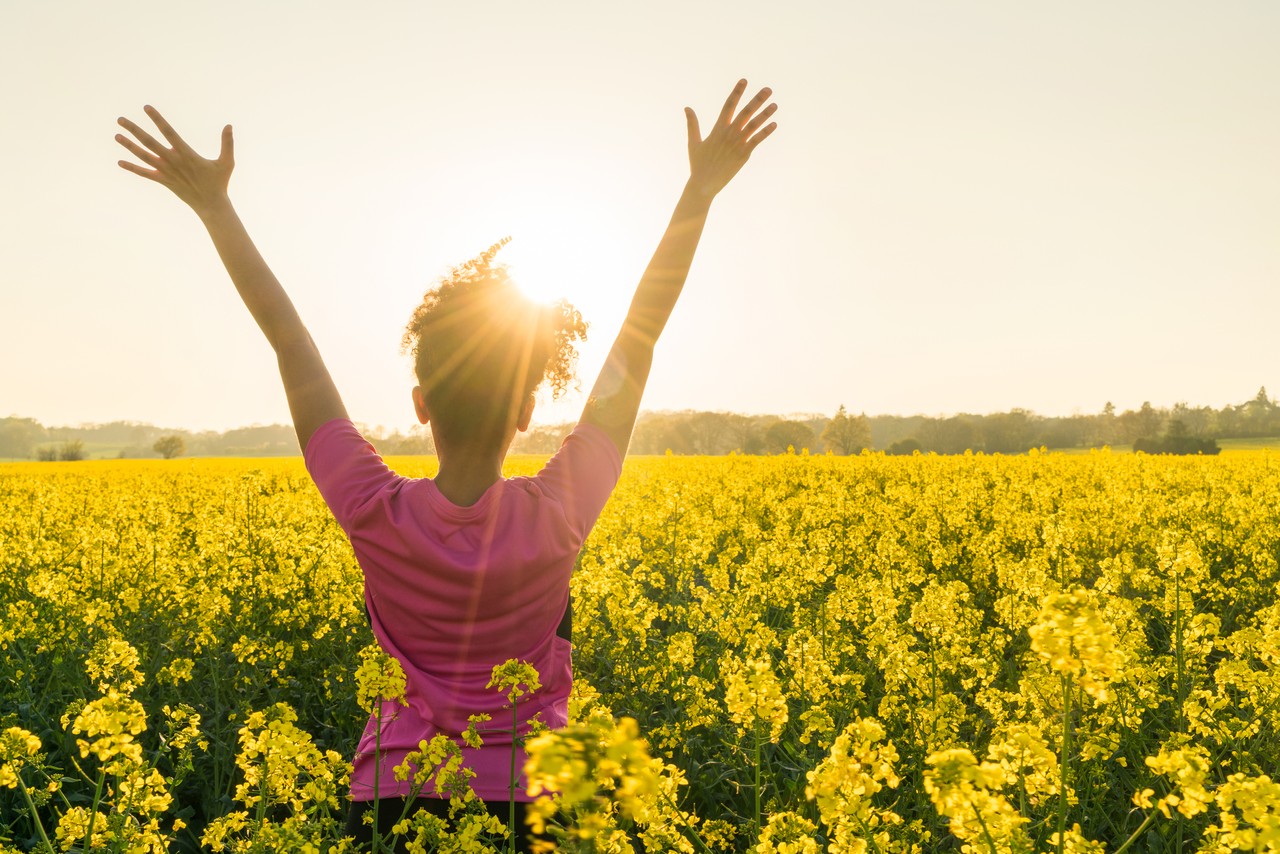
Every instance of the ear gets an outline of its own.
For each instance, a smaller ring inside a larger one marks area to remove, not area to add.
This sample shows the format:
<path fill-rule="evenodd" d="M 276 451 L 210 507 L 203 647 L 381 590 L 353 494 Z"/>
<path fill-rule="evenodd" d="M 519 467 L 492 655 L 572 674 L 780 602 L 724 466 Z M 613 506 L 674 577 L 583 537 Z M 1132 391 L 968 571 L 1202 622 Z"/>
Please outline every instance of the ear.
<path fill-rule="evenodd" d="M 530 425 L 535 403 L 535 397 L 531 394 L 525 401 L 521 408 L 516 425 L 518 432 L 524 432 L 528 430 Z"/>
<path fill-rule="evenodd" d="M 429 414 L 427 408 L 423 391 L 421 386 L 415 386 L 412 391 L 412 398 L 416 414 L 418 419 L 421 424 L 427 424 L 429 421 Z"/>

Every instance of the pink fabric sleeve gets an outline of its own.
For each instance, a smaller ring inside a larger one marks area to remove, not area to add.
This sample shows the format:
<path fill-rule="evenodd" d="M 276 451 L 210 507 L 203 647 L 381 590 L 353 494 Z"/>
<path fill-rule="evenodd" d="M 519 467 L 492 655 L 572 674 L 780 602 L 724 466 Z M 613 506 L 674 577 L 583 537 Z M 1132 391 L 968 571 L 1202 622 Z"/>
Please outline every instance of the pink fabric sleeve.
<path fill-rule="evenodd" d="M 560 449 L 534 479 L 546 492 L 559 501 L 565 513 L 567 523 L 579 546 L 586 538 L 612 492 L 620 476 L 622 462 L 616 446 L 606 433 L 594 425 L 580 423 L 565 440 Z"/>
<path fill-rule="evenodd" d="M 308 471 L 334 516 L 345 531 L 349 529 L 353 521 L 372 500 L 400 478 L 388 468 L 372 446 L 348 419 L 336 419 L 325 423 L 311 437 L 304 452 L 304 460 Z"/>

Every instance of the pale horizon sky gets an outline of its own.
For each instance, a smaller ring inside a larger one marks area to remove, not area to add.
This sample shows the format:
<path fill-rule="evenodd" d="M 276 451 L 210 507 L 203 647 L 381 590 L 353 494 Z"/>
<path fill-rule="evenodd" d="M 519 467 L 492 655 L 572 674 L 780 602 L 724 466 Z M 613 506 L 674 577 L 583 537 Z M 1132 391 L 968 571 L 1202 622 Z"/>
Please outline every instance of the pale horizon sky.
<path fill-rule="evenodd" d="M 118 169 L 115 119 L 154 103 L 197 149 L 212 156 L 223 123 L 237 129 L 232 200 L 313 332 L 354 420 L 400 429 L 413 425 L 410 361 L 399 353 L 400 330 L 422 293 L 441 272 L 508 234 L 514 241 L 502 254 L 532 293 L 571 298 L 592 325 L 579 365 L 583 392 L 590 387 L 687 173 L 682 107 L 691 105 L 708 124 L 736 79 L 774 88 L 779 127 L 716 204 L 683 297 L 659 346 L 644 408 L 783 413 L 943 414 L 1028 408 L 1046 416 L 1182 402 L 1219 407 L 1280 386 L 1280 6 L 1270 2 L 862 2 L 548 3 L 124 2 L 10 0 L 0 6 L 0 90 L 8 126 L 0 144 L 0 412 L 58 425 L 128 420 L 197 430 L 289 421 L 272 353 L 242 306 L 195 216 L 165 190 Z M 540 406 L 534 423 L 570 421 L 582 406 L 583 393 Z"/>

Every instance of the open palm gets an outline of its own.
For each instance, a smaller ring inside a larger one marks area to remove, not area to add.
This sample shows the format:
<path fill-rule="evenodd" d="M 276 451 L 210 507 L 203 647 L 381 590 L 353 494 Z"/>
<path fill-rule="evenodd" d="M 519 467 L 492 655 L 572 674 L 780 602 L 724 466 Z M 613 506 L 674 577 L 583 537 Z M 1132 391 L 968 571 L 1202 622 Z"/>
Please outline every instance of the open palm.
<path fill-rule="evenodd" d="M 778 107 L 773 102 L 761 109 L 773 92 L 768 88 L 761 89 L 735 116 L 735 111 L 747 85 L 747 80 L 739 80 L 727 99 L 715 123 L 705 138 L 701 134 L 697 116 L 690 107 L 685 109 L 688 126 L 688 145 L 690 164 L 690 184 L 708 197 L 718 194 L 740 170 L 749 158 L 753 150 L 776 129 L 776 122 L 765 123 Z"/>
<path fill-rule="evenodd" d="M 221 147 L 218 157 L 212 160 L 202 157 L 191 148 L 155 108 L 148 106 L 143 108 L 169 145 L 162 143 L 129 119 L 121 117 L 117 123 L 130 132 L 137 141 L 122 134 L 115 135 L 115 140 L 150 169 L 126 160 L 119 161 L 119 165 L 128 171 L 166 186 L 198 213 L 225 198 L 234 163 L 234 145 L 231 125 L 224 127 L 221 137 Z"/>

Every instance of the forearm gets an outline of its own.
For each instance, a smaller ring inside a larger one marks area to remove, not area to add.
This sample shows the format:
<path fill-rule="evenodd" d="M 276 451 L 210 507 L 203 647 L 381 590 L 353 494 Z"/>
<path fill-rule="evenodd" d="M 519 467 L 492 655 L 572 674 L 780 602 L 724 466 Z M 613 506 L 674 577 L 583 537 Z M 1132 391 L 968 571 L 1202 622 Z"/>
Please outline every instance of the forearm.
<path fill-rule="evenodd" d="M 270 344 L 277 353 L 301 338 L 307 337 L 307 332 L 292 302 L 252 241 L 231 202 L 226 197 L 198 212 L 240 297 Z"/>
<path fill-rule="evenodd" d="M 664 329 L 685 282 L 709 211 L 710 198 L 686 184 L 667 228 L 638 285 L 627 315 L 584 409 L 583 421 L 602 428 L 615 443 L 621 455 L 625 455 L 652 364 L 655 343 Z"/>
<path fill-rule="evenodd" d="M 624 322 L 622 335 L 626 336 L 631 344 L 646 344 L 651 348 L 661 334 L 681 293 L 688 274 L 709 213 L 711 198 L 687 184 L 676 206 L 670 222 L 641 279 Z"/>

